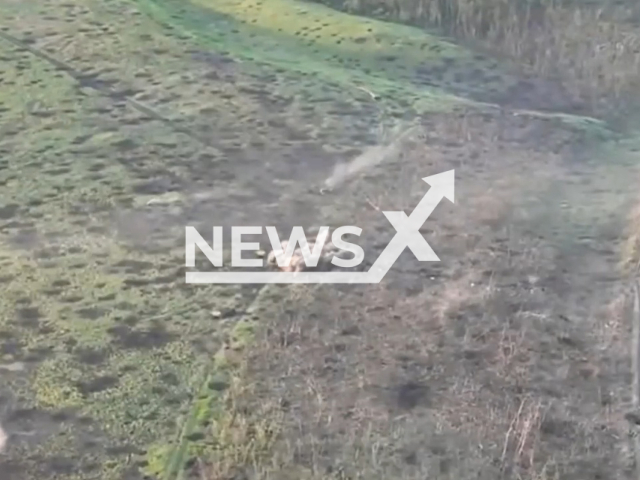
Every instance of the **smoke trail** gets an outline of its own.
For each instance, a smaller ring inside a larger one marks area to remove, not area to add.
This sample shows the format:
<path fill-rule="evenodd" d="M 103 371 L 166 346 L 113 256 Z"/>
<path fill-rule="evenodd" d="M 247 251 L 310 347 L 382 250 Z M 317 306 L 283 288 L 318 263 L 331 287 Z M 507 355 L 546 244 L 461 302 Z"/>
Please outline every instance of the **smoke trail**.
<path fill-rule="evenodd" d="M 351 180 L 357 175 L 366 171 L 382 163 L 396 158 L 402 153 L 407 141 L 411 139 L 411 135 L 416 132 L 416 126 L 406 130 L 395 138 L 387 145 L 378 145 L 370 147 L 357 157 L 349 162 L 336 165 L 331 176 L 324 181 L 324 188 L 331 190 L 347 181 Z"/>

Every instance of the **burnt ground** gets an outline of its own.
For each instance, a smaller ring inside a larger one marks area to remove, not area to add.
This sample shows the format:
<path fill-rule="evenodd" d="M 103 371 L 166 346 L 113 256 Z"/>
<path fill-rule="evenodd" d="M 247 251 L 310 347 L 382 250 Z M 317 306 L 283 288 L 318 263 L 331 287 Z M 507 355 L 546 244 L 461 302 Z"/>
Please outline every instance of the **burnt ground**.
<path fill-rule="evenodd" d="M 505 478 L 631 478 L 625 407 L 629 403 L 628 312 L 625 308 L 625 282 L 618 273 L 620 231 L 624 228 L 616 212 L 624 211 L 625 196 L 596 172 L 606 168 L 587 165 L 570 154 L 552 154 L 525 141 L 495 140 L 511 131 L 496 121 L 472 121 L 469 131 L 480 154 L 471 152 L 466 142 L 453 147 L 423 146 L 410 155 L 412 165 L 427 164 L 429 169 L 439 170 L 455 164 L 452 158 L 474 158 L 471 174 L 464 159 L 457 171 L 456 206 L 443 202 L 425 225 L 424 234 L 442 260 L 440 264 L 418 264 L 408 251 L 380 286 L 302 288 L 266 325 L 259 348 L 251 353 L 254 377 L 263 398 L 278 399 L 285 433 L 277 449 L 280 469 L 292 478 Z M 404 190 L 379 197 L 363 194 L 383 209 L 401 208 Z M 359 219 L 372 217 L 364 203 Z"/>
<path fill-rule="evenodd" d="M 449 85 L 446 68 L 437 63 L 442 90 L 420 111 L 407 106 L 405 85 L 385 105 L 396 119 L 413 116 L 421 124 L 420 133 L 401 153 L 324 196 L 318 190 L 337 162 L 349 160 L 376 141 L 380 107 L 364 92 L 284 68 L 236 57 L 181 31 L 164 30 L 129 2 L 50 1 L 32 5 L 2 2 L 2 99 L 2 292 L 0 334 L 2 415 L 0 421 L 10 440 L 0 462 L 7 478 L 179 478 L 185 472 L 208 478 L 344 479 L 483 478 L 630 478 L 632 465 L 624 416 L 630 404 L 626 280 L 619 271 L 620 247 L 637 179 L 638 140 L 632 136 L 614 140 L 583 119 L 515 109 L 537 105 L 530 87 L 517 91 L 517 71 L 492 77 L 492 86 L 464 89 L 476 66 Z M 355 224 L 362 228 L 367 263 L 372 263 L 394 233 L 380 210 L 412 210 L 427 188 L 420 178 L 452 169 L 456 170 L 456 203 L 442 202 L 422 230 L 442 262 L 421 264 L 406 251 L 379 286 L 197 286 L 184 284 L 183 226 L 271 224 L 281 227 Z M 478 105 L 465 99 L 495 101 L 501 85 L 512 94 L 495 105 Z M 448 86 L 459 97 L 455 108 L 442 107 Z M 546 81 L 539 103 L 549 110 L 550 86 Z M 339 18 L 359 29 L 358 17 Z M 253 342 L 242 336 L 246 328 L 253 331 Z"/>

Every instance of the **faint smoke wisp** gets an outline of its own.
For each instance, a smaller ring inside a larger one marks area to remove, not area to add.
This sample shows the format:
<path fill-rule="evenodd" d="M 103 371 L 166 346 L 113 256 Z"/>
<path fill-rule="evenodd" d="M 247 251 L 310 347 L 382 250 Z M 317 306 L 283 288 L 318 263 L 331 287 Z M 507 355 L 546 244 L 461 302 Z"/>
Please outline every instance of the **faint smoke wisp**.
<path fill-rule="evenodd" d="M 369 147 L 360 155 L 349 162 L 336 165 L 331 176 L 325 180 L 323 188 L 331 190 L 351 180 L 357 175 L 363 173 L 380 164 L 397 158 L 406 146 L 407 141 L 412 138 L 412 134 L 416 133 L 416 128 L 412 127 L 398 135 L 387 145 L 378 145 Z"/>

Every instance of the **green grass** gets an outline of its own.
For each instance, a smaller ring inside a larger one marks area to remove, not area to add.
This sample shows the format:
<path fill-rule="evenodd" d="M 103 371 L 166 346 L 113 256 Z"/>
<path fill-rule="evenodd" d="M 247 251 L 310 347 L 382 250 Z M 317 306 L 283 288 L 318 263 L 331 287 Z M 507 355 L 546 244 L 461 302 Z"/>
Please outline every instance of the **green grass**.
<path fill-rule="evenodd" d="M 133 0 L 144 11 L 159 22 L 213 51 L 224 52 L 245 62 L 247 67 L 261 65 L 267 73 L 276 71 L 281 79 L 276 88 L 289 92 L 304 92 L 304 102 L 320 97 L 329 85 L 335 90 L 333 94 L 346 97 L 369 98 L 362 88 L 376 95 L 378 108 L 383 116 L 410 116 L 428 112 L 447 111 L 460 106 L 486 108 L 481 99 L 488 95 L 506 91 L 517 83 L 518 78 L 513 69 L 487 57 L 481 56 L 425 30 L 347 14 L 316 3 L 299 3 L 294 0 L 245 1 L 233 0 L 220 1 L 200 0 L 185 2 L 174 0 Z M 603 124 L 588 117 L 566 114 L 541 113 L 581 129 L 603 129 Z"/>
<path fill-rule="evenodd" d="M 392 104 L 393 97 L 416 104 L 410 107 L 430 110 L 447 109 L 464 101 L 445 89 L 418 85 L 414 70 L 419 64 L 441 65 L 445 57 L 452 57 L 463 62 L 473 61 L 469 53 L 447 42 L 410 28 L 391 29 L 381 22 L 362 20 L 312 4 L 301 6 L 285 2 L 265 2 L 253 10 L 240 3 L 193 3 L 168 0 L 139 0 L 141 7 L 159 21 L 168 23 L 212 50 L 226 52 L 241 60 L 282 70 L 281 75 L 292 75 L 290 82 L 296 82 L 295 76 L 304 75 L 303 82 L 325 83 L 337 85 L 351 94 L 358 94 L 357 86 L 363 86 Z M 385 61 L 380 57 L 395 57 L 395 62 Z M 432 52 L 431 47 L 438 49 L 438 53 Z"/>
<path fill-rule="evenodd" d="M 215 388 L 217 382 L 232 382 L 239 374 L 224 355 L 214 355 L 225 338 L 238 348 L 251 341 L 253 321 L 281 314 L 281 301 L 264 289 L 255 301 L 268 309 L 245 317 L 235 328 L 218 324 L 210 312 L 231 307 L 243 312 L 254 295 L 232 287 L 183 288 L 181 247 L 167 239 L 162 253 L 122 242 L 111 215 L 143 210 L 150 195 L 135 190 L 143 182 L 173 175 L 188 182 L 200 174 L 192 171 L 205 147 L 159 123 L 136 119 L 136 113 L 89 89 L 78 89 L 73 79 L 39 59 L 0 40 L 4 69 L 0 91 L 3 118 L 0 163 L 2 223 L 0 263 L 3 293 L 0 303 L 0 345 L 3 349 L 2 362 L 34 361 L 25 377 L 8 375 L 1 386 L 25 408 L 35 408 L 43 417 L 64 418 L 56 423 L 64 434 L 38 432 L 38 449 L 12 444 L 8 461 L 17 462 L 27 475 L 37 479 L 53 459 L 66 458 L 77 467 L 63 479 L 119 478 L 131 468 L 148 472 L 168 480 L 184 475 L 184 465 L 198 457 L 231 462 L 244 445 L 234 444 L 225 397 Z M 382 113 L 409 114 L 447 110 L 457 105 L 487 107 L 470 99 L 494 88 L 505 88 L 515 80 L 493 61 L 478 59 L 470 52 L 427 32 L 337 13 L 320 6 L 281 0 L 259 2 L 181 2 L 170 0 L 136 0 L 150 16 L 135 22 L 117 12 L 125 3 L 79 0 L 71 3 L 90 12 L 67 17 L 63 1 L 46 3 L 1 2 L 0 20 L 17 36 L 23 27 L 45 41 L 48 30 L 69 37 L 81 54 L 68 53 L 58 40 L 52 53 L 80 70 L 105 70 L 105 75 L 145 89 L 159 81 L 161 92 L 180 93 L 174 101 L 156 106 L 168 117 L 207 126 L 215 140 L 218 115 L 243 137 L 255 134 L 245 117 L 269 120 L 251 96 L 233 89 L 228 103 L 215 91 L 223 83 L 208 82 L 191 87 L 176 78 L 193 68 L 183 46 L 228 53 L 243 62 L 237 67 L 240 86 L 258 85 L 312 105 L 316 116 L 340 124 L 342 116 L 311 100 L 328 97 L 330 106 L 343 102 L 356 106 L 372 102 L 358 85 L 382 96 L 377 102 Z M 419 66 L 435 69 L 452 60 L 463 77 L 457 81 L 448 70 L 432 85 L 421 84 L 416 72 Z M 115 33 L 104 33 L 96 26 L 91 37 L 80 29 L 99 21 L 112 27 Z M 93 436 L 101 445 L 88 454 L 80 440 Z M 566 120 L 592 128 L 600 123 L 567 115 Z M 474 68 L 494 74 L 492 81 L 468 75 Z M 275 145 L 285 145 L 281 130 L 268 130 Z M 214 119 L 197 111 L 200 105 L 217 108 Z M 361 127 L 346 125 L 343 143 Z M 213 171 L 221 161 L 218 157 L 203 166 Z M 241 178 L 228 188 L 245 188 Z M 169 23 L 174 30 L 163 30 L 157 22 Z M 103 389 L 95 381 L 116 382 Z M 149 65 L 149 77 L 136 76 Z M 128 141 L 134 153 L 119 148 Z M 13 203 L 19 207 L 14 215 L 7 213 Z M 140 37 L 147 34 L 152 40 L 145 44 Z M 175 39 L 176 29 L 187 38 Z M 25 239 L 36 236 L 33 247 Z M 382 56 L 396 56 L 392 63 Z"/>

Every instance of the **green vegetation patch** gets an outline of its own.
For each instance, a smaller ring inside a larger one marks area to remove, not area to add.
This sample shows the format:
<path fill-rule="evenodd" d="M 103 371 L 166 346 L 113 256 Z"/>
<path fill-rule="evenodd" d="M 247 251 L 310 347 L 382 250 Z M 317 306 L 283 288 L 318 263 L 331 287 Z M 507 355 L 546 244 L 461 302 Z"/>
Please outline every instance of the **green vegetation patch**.
<path fill-rule="evenodd" d="M 495 75 L 497 63 L 475 57 L 467 50 L 418 29 L 388 24 L 379 21 L 364 19 L 331 10 L 321 5 L 300 3 L 286 0 L 213 2 L 205 0 L 193 2 L 180 2 L 172 0 L 137 0 L 138 4 L 157 19 L 184 34 L 189 34 L 215 50 L 226 52 L 240 59 L 274 67 L 282 74 L 287 73 L 314 77 L 319 89 L 322 82 L 354 90 L 361 87 L 384 99 L 399 102 L 410 108 L 420 107 L 424 110 L 445 109 L 461 102 L 470 102 L 470 96 L 505 87 L 505 82 L 515 81 L 503 76 Z M 492 72 L 485 78 L 478 78 L 478 72 Z"/>
<path fill-rule="evenodd" d="M 304 3 L 293 0 L 194 0 L 187 2 L 172 0 L 134 0 L 139 7 L 172 31 L 191 38 L 211 50 L 228 54 L 244 62 L 246 70 L 259 65 L 263 68 L 262 75 L 278 91 L 303 95 L 304 101 L 310 103 L 330 96 L 334 102 L 339 98 L 375 101 L 378 109 L 385 116 L 410 118 L 423 113 L 451 110 L 457 106 L 494 107 L 497 100 L 508 102 L 532 87 L 507 65 L 478 54 L 422 29 L 346 14 L 316 3 Z M 548 112 L 544 114 L 581 129 L 604 128 L 602 123 L 586 117 Z"/>

